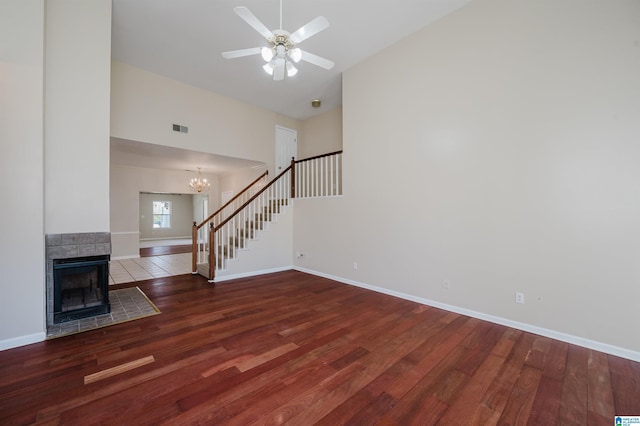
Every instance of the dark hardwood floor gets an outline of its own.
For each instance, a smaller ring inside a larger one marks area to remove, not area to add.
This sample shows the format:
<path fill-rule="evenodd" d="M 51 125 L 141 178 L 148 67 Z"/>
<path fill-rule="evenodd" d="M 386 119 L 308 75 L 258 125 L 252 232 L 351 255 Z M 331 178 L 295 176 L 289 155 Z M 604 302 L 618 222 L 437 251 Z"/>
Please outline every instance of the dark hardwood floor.
<path fill-rule="evenodd" d="M 163 246 L 143 248 L 139 248 L 140 257 L 146 257 L 175 254 L 188 253 L 192 251 L 192 245 L 174 245 L 172 246 Z"/>
<path fill-rule="evenodd" d="M 211 285 L 201 276 L 185 275 L 136 283 L 163 313 L 152 317 L 0 352 L 0 425 L 14 425 L 35 423 L 68 425 L 81 424 L 288 424 L 301 425 L 439 424 L 448 425 L 534 424 L 613 425 L 614 415 L 640 415 L 640 364 L 587 349 L 298 272 L 291 271 Z"/>

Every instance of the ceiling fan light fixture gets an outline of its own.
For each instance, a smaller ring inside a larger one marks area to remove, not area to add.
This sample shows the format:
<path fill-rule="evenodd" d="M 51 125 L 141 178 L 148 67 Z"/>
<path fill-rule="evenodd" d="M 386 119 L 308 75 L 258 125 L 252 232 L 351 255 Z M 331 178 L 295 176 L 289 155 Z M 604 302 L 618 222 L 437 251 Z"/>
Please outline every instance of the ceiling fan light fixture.
<path fill-rule="evenodd" d="M 291 50 L 290 49 L 289 56 L 291 59 L 292 60 L 297 63 L 301 60 L 302 56 L 302 50 L 299 48 L 295 48 Z"/>
<path fill-rule="evenodd" d="M 262 57 L 265 61 L 266 62 L 270 62 L 274 56 L 274 54 L 273 50 L 267 47 L 263 47 L 261 50 L 261 53 Z"/>
<path fill-rule="evenodd" d="M 280 44 L 277 44 L 275 48 L 276 53 L 274 54 L 279 58 L 284 58 L 286 54 L 286 49 L 284 45 Z"/>
<path fill-rule="evenodd" d="M 296 67 L 290 62 L 288 62 L 286 63 L 287 75 L 288 77 L 292 77 L 296 75 L 298 71 Z"/>
<path fill-rule="evenodd" d="M 273 75 L 274 69 L 274 68 L 271 63 L 271 61 L 263 66 L 263 68 L 269 75 Z"/>
<path fill-rule="evenodd" d="M 298 44 L 329 27 L 329 22 L 322 16 L 317 17 L 292 33 L 284 30 L 282 26 L 282 0 L 280 0 L 280 28 L 276 30 L 270 30 L 247 8 L 242 6 L 234 7 L 234 12 L 264 38 L 269 45 L 265 47 L 256 47 L 222 52 L 222 56 L 228 59 L 239 58 L 260 54 L 265 62 L 263 69 L 272 76 L 274 81 L 281 81 L 287 76 L 291 77 L 297 74 L 298 70 L 291 62 L 296 63 L 304 61 L 328 70 L 332 69 L 335 64 L 331 61 L 295 47 Z"/>

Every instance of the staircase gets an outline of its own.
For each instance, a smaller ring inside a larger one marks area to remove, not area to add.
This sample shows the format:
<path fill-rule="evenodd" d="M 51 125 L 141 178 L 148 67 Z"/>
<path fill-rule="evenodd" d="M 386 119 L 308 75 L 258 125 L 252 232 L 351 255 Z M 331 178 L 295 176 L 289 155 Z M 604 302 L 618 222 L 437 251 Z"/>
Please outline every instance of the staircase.
<path fill-rule="evenodd" d="M 192 271 L 206 277 L 210 282 L 214 282 L 216 271 L 226 270 L 229 261 L 238 259 L 241 251 L 249 249 L 250 241 L 256 239 L 261 232 L 266 232 L 270 222 L 276 222 L 278 218 L 291 203 L 291 198 L 303 198 L 337 196 L 342 194 L 341 176 L 342 170 L 342 150 L 297 161 L 293 159 L 288 167 L 271 181 L 267 183 L 267 172 L 256 179 L 235 197 L 199 225 L 194 222 L 192 236 Z"/>

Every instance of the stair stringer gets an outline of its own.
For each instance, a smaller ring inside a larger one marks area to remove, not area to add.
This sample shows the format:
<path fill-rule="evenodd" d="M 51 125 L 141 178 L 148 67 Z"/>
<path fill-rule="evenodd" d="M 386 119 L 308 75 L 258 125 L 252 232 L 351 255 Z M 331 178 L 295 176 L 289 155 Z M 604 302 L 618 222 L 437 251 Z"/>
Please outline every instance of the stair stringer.
<path fill-rule="evenodd" d="M 280 213 L 274 214 L 271 221 L 265 221 L 262 230 L 257 231 L 254 239 L 247 239 L 245 248 L 237 249 L 235 258 L 226 260 L 224 269 L 216 271 L 214 282 L 218 282 L 237 278 L 290 269 L 293 267 L 293 215 L 291 199 L 288 206 L 280 207 Z M 198 264 L 198 270 L 200 274 L 205 276 L 208 271 L 208 264 Z"/>

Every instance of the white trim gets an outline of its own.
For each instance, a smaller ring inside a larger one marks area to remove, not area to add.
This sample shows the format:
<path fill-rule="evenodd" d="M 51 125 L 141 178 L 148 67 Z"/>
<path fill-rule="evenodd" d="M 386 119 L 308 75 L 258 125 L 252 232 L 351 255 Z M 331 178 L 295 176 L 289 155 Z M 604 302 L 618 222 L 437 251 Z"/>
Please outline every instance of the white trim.
<path fill-rule="evenodd" d="M 512 320 L 447 304 L 375 286 L 370 285 L 347 279 L 296 266 L 295 270 L 326 278 L 346 284 L 359 287 L 423 304 L 467 316 L 498 324 L 550 338 L 605 353 L 638 362 L 640 362 L 640 353 L 632 350 L 556 331 Z"/>
<path fill-rule="evenodd" d="M 188 236 L 177 236 L 165 237 L 145 238 L 140 238 L 140 240 L 138 241 L 144 242 L 149 241 L 170 240 L 192 240 L 192 236 L 190 235 Z M 169 229 L 167 228 L 155 228 L 158 229 Z"/>
<path fill-rule="evenodd" d="M 220 276 L 216 276 L 214 279 L 214 283 L 216 283 L 235 279 L 251 277 L 259 275 L 281 272 L 294 269 L 293 266 L 284 266 L 286 267 L 281 267 L 270 269 L 254 271 L 232 275 Z"/>
<path fill-rule="evenodd" d="M 111 232 L 111 235 L 123 235 L 136 234 L 140 234 L 140 232 L 138 231 L 128 231 L 124 232 Z"/>
<path fill-rule="evenodd" d="M 141 258 L 140 257 L 139 255 L 129 255 L 127 256 L 121 256 L 111 257 L 110 260 L 113 261 L 129 259 Z"/>
<path fill-rule="evenodd" d="M 46 332 L 40 332 L 32 334 L 3 340 L 0 341 L 0 351 L 14 348 L 31 344 L 41 342 L 46 340 Z"/>

